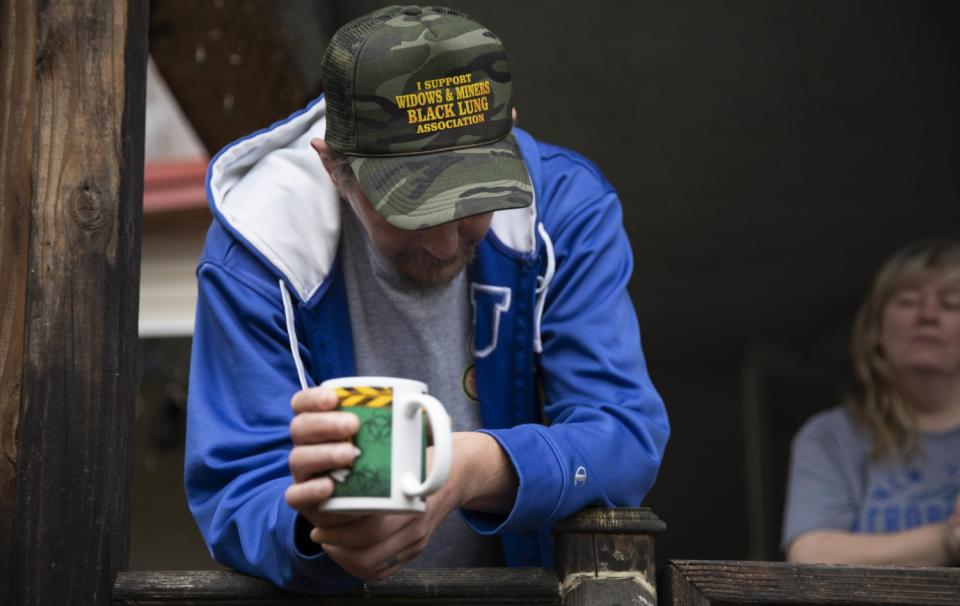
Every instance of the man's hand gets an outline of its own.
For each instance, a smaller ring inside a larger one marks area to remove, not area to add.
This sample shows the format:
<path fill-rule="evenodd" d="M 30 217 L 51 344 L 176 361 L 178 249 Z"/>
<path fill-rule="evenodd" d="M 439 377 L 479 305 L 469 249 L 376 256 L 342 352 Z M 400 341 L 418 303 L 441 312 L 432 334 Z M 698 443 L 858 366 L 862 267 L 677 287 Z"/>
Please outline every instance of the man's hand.
<path fill-rule="evenodd" d="M 316 387 L 298 392 L 292 399 L 291 404 L 296 415 L 290 425 L 290 432 L 294 447 L 289 456 L 289 465 L 294 483 L 287 490 L 285 496 L 288 504 L 296 509 L 309 519 L 319 505 L 330 497 L 334 488 L 332 479 L 323 474 L 351 466 L 357 455 L 357 449 L 349 439 L 358 431 L 359 421 L 356 415 L 335 410 L 338 400 L 333 389 Z"/>
<path fill-rule="evenodd" d="M 331 389 L 316 387 L 298 392 L 290 402 L 296 415 L 289 426 L 294 447 L 288 459 L 293 482 L 285 494 L 286 501 L 314 526 L 310 538 L 321 545 L 326 553 L 348 572 L 363 579 L 379 579 L 393 574 L 422 551 L 434 531 L 457 503 L 451 499 L 455 492 L 451 490 L 442 491 L 428 497 L 426 514 L 366 515 L 323 513 L 317 508 L 331 497 L 334 489 L 333 479 L 324 474 L 353 465 L 357 452 L 350 439 L 358 431 L 359 423 L 355 414 L 335 410 L 338 402 L 335 392 Z M 428 450 L 428 465 L 433 453 Z"/>
<path fill-rule="evenodd" d="M 425 514 L 352 515 L 320 512 L 317 508 L 332 495 L 334 487 L 331 478 L 317 475 L 352 465 L 357 453 L 349 439 L 358 430 L 358 418 L 351 413 L 336 411 L 337 399 L 332 389 L 312 388 L 300 392 L 293 398 L 292 405 L 296 415 L 291 424 L 291 434 L 294 444 L 289 461 L 294 482 L 286 491 L 286 501 L 314 526 L 309 538 L 321 545 L 326 553 L 350 574 L 365 579 L 381 579 L 392 575 L 422 552 L 434 532 L 450 512 L 459 507 L 495 512 L 507 512 L 515 499 L 517 480 L 514 468 L 493 438 L 481 433 L 463 432 L 453 433 L 453 464 L 449 477 L 440 490 L 427 498 Z M 427 451 L 428 470 L 432 459 L 432 448 Z"/>
<path fill-rule="evenodd" d="M 365 579 L 381 579 L 392 575 L 424 550 L 435 531 L 451 512 L 460 507 L 500 513 L 508 511 L 515 500 L 517 485 L 515 470 L 495 440 L 486 434 L 474 432 L 457 432 L 453 434 L 453 463 L 450 474 L 441 489 L 426 499 L 426 513 L 355 516 L 332 514 L 314 514 L 310 519 L 316 525 L 310 539 L 322 545 L 325 552 L 350 573 Z M 433 451 L 431 447 L 427 452 L 427 468 L 431 465 Z"/>
<path fill-rule="evenodd" d="M 453 497 L 455 491 L 442 489 L 427 498 L 425 513 L 373 515 L 360 516 L 352 515 L 321 514 L 313 519 L 315 526 L 310 536 L 311 540 L 322 545 L 324 551 L 342 567 L 353 575 L 366 579 L 381 579 L 392 575 L 422 552 L 426 547 L 434 532 L 457 505 Z M 453 485 L 445 484 L 444 489 Z"/>

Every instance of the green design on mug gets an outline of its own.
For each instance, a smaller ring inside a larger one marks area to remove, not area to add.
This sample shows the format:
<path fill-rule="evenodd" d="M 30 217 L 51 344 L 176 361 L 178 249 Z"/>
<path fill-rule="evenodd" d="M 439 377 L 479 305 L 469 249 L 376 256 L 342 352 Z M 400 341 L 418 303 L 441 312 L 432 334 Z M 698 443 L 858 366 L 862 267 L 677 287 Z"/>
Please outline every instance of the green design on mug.
<path fill-rule="evenodd" d="M 337 389 L 341 400 L 340 409 L 357 415 L 360 422 L 358 431 L 354 438 L 354 443 L 362 452 L 355 460 L 352 468 L 342 482 L 335 482 L 333 497 L 391 497 L 392 419 L 392 389 L 375 388 L 382 394 L 373 401 L 363 393 L 371 388 Z M 388 396 L 389 400 L 384 404 L 384 396 Z"/>

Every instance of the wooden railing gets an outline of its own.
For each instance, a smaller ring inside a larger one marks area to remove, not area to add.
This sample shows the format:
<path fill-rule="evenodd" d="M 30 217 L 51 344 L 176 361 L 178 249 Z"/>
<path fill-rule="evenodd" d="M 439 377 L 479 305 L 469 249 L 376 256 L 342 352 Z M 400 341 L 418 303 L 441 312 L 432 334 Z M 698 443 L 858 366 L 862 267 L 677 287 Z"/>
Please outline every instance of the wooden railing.
<path fill-rule="evenodd" d="M 634 509 L 587 509 L 556 526 L 556 570 L 537 568 L 463 568 L 403 570 L 388 580 L 364 583 L 350 593 L 333 596 L 314 596 L 285 591 L 265 581 L 228 571 L 153 572 L 121 572 L 113 588 L 114 605 L 196 605 L 235 604 L 240 606 L 267 605 L 370 606 L 386 604 L 466 604 L 591 606 L 621 604 L 676 606 L 700 606 L 746 604 L 799 604 L 848 606 L 870 604 L 914 606 L 960 605 L 960 568 L 916 568 L 885 566 L 806 565 L 768 562 L 671 560 L 655 574 L 654 536 L 666 527 L 649 509 Z"/>
<path fill-rule="evenodd" d="M 743 604 L 798 604 L 847 606 L 873 604 L 931 606 L 960 604 L 960 568 L 915 568 L 887 566 L 803 565 L 774 562 L 710 561 L 683 560 L 668 562 L 659 574 L 659 596 L 661 605 L 680 606 L 699 606 Z"/>
<path fill-rule="evenodd" d="M 585 509 L 556 526 L 556 570 L 536 568 L 517 569 L 503 568 L 439 569 L 405 570 L 384 581 L 364 583 L 348 594 L 318 597 L 284 591 L 264 581 L 235 573 L 220 571 L 186 572 L 121 572 L 113 588 L 114 605 L 194 604 L 281 605 L 304 604 L 320 605 L 433 604 L 495 604 L 499 605 L 542 604 L 584 605 L 625 603 L 652 606 L 657 603 L 655 574 L 654 535 L 665 529 L 665 524 L 647 508 L 600 509 Z"/>
<path fill-rule="evenodd" d="M 387 604 L 447 604 L 559 605 L 558 582 L 554 570 L 534 568 L 451 568 L 437 569 L 403 570 L 387 580 L 365 583 L 351 593 L 335 596 L 316 596 L 284 591 L 265 581 L 227 571 L 177 572 L 121 572 L 114 587 L 113 601 L 117 605 L 228 604 L 240 606 L 265 605 L 342 605 L 371 606 Z"/>
<path fill-rule="evenodd" d="M 701 606 L 743 604 L 782 604 L 845 605 L 880 604 L 914 606 L 960 605 L 960 568 L 915 568 L 884 566 L 803 565 L 768 562 L 674 560 L 655 571 L 654 537 L 666 527 L 649 509 L 587 509 L 556 525 L 556 569 L 528 568 L 461 568 L 404 570 L 384 581 L 364 583 L 350 593 L 334 596 L 314 596 L 285 591 L 265 581 L 227 571 L 177 572 L 122 572 L 113 587 L 113 605 L 286 605 L 371 606 L 385 604 L 466 604 L 592 606 L 623 604 L 674 606 Z"/>

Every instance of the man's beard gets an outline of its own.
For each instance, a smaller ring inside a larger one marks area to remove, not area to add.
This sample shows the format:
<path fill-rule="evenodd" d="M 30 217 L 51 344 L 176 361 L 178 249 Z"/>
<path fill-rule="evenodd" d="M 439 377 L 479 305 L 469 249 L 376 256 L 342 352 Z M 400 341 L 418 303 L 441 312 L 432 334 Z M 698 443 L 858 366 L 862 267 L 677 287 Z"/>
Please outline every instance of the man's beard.
<path fill-rule="evenodd" d="M 405 285 L 413 289 L 423 291 L 433 291 L 447 284 L 463 271 L 463 269 L 473 261 L 476 255 L 476 244 L 466 244 L 461 239 L 456 256 L 452 260 L 440 261 L 423 249 L 411 252 L 403 252 L 389 259 L 399 275 L 404 281 Z"/>

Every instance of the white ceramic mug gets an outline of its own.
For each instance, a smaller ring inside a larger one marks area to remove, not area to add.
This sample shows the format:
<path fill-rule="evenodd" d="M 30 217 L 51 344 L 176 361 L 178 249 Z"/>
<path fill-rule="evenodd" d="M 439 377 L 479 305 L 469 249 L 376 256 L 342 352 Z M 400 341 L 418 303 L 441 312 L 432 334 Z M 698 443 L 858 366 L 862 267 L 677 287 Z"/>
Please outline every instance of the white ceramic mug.
<path fill-rule="evenodd" d="M 406 379 L 386 377 L 344 377 L 323 382 L 321 386 L 335 389 L 340 400 L 337 410 L 355 413 L 360 418 L 360 427 L 352 441 L 362 451 L 350 469 L 337 470 L 330 474 L 334 481 L 334 494 L 318 509 L 346 513 L 425 512 L 425 497 L 441 488 L 449 473 L 452 460 L 451 421 L 441 403 L 427 393 L 427 386 L 422 382 Z M 434 441 L 430 473 L 424 478 L 426 459 L 426 438 L 423 419 L 425 411 Z"/>

